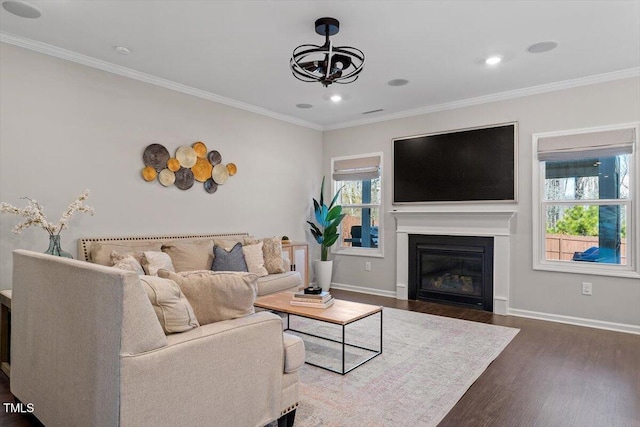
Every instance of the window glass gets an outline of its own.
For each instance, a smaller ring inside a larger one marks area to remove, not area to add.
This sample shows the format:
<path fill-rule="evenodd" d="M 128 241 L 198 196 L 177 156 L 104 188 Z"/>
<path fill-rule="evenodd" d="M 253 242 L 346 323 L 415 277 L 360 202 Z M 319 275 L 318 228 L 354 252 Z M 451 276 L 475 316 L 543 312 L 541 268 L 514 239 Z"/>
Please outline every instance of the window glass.
<path fill-rule="evenodd" d="M 379 220 L 379 208 L 357 208 L 343 208 L 343 211 L 346 215 L 341 225 L 342 247 L 353 247 L 378 248 Z"/>

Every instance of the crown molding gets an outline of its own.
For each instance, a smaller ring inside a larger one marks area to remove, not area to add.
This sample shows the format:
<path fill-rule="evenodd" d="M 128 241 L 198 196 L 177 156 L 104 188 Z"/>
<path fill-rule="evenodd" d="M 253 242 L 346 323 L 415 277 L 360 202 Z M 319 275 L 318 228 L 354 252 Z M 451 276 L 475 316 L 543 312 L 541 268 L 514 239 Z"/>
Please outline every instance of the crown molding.
<path fill-rule="evenodd" d="M 370 124 L 449 110 L 495 102 L 551 92 L 612 81 L 617 80 L 636 77 L 640 77 L 640 67 L 628 69 L 596 75 L 529 87 L 525 88 L 456 101 L 399 112 L 379 117 L 350 121 L 332 125 L 324 125 L 323 131 L 334 130 Z"/>
<path fill-rule="evenodd" d="M 546 84 L 456 101 L 404 111 L 373 118 L 349 121 L 341 123 L 322 125 L 275 112 L 249 104 L 141 72 L 48 44 L 28 39 L 8 33 L 0 32 L 0 42 L 6 43 L 80 64 L 161 87 L 190 95 L 285 122 L 320 131 L 329 131 L 427 114 L 540 94 L 578 87 L 635 77 L 640 77 L 640 67 Z"/>
<path fill-rule="evenodd" d="M 76 63 L 150 84 L 218 103 L 282 121 L 320 131 L 324 130 L 322 126 L 318 124 L 275 112 L 249 104 L 228 98 L 209 92 L 144 73 L 62 48 L 7 33 L 0 32 L 0 42 L 6 43 Z"/>

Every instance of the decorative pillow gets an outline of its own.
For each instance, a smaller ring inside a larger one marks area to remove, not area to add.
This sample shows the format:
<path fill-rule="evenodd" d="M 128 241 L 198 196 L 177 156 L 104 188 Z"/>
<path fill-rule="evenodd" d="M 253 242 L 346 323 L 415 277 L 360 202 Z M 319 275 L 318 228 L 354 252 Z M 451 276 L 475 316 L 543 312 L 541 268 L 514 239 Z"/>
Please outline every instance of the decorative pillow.
<path fill-rule="evenodd" d="M 190 304 L 178 286 L 173 280 L 161 278 L 156 276 L 141 276 L 140 280 L 149 298 L 160 323 L 162 326 L 165 334 L 183 332 L 200 326 L 192 308 Z"/>
<path fill-rule="evenodd" d="M 142 253 L 137 254 L 131 253 L 120 253 L 112 250 L 111 257 L 111 262 L 115 268 L 118 268 L 124 270 L 131 271 L 139 275 L 144 275 L 145 273 L 142 266 L 140 262 L 140 258 Z"/>
<path fill-rule="evenodd" d="M 255 274 L 259 277 L 262 277 L 268 275 L 268 272 L 264 266 L 263 247 L 263 241 L 256 244 L 243 246 L 242 250 L 246 263 L 249 272 Z"/>
<path fill-rule="evenodd" d="M 283 273 L 287 271 L 284 267 L 285 261 L 282 256 L 282 245 L 280 237 L 274 237 L 270 238 L 258 239 L 246 238 L 244 240 L 245 245 L 255 244 L 261 241 L 264 243 L 263 247 L 264 265 L 269 274 Z"/>
<path fill-rule="evenodd" d="M 228 237 L 213 238 L 214 246 L 219 246 L 224 248 L 228 250 L 232 249 L 237 243 L 243 244 L 243 237 L 236 237 L 226 236 Z"/>
<path fill-rule="evenodd" d="M 129 241 L 131 242 L 111 243 L 102 242 L 93 244 L 90 250 L 90 261 L 97 264 L 111 266 L 111 253 L 114 251 L 124 253 L 147 251 L 160 251 L 162 246 L 161 242 L 147 241 Z"/>
<path fill-rule="evenodd" d="M 171 259 L 168 254 L 158 251 L 144 251 L 143 256 L 142 265 L 147 275 L 156 276 L 159 269 L 163 269 L 171 271 L 175 271 Z"/>
<path fill-rule="evenodd" d="M 210 270 L 217 271 L 236 271 L 247 272 L 248 270 L 242 249 L 242 245 L 240 243 L 236 243 L 230 251 L 229 251 L 222 247 L 218 246 L 214 246 L 214 259 Z"/>
<path fill-rule="evenodd" d="M 170 257 L 176 272 L 184 271 L 203 270 L 209 269 L 212 264 L 213 258 L 213 249 L 214 243 L 213 239 L 202 239 L 204 240 L 186 241 L 181 241 L 177 240 L 165 243 L 162 247 L 162 252 L 167 253 Z"/>
<path fill-rule="evenodd" d="M 167 278 L 176 282 L 192 306 L 199 323 L 203 325 L 210 323 L 242 317 L 255 313 L 254 304 L 257 293 L 257 274 L 241 272 L 216 272 L 208 270 L 176 273 L 164 270 L 159 270 L 158 275 L 163 278 Z"/>

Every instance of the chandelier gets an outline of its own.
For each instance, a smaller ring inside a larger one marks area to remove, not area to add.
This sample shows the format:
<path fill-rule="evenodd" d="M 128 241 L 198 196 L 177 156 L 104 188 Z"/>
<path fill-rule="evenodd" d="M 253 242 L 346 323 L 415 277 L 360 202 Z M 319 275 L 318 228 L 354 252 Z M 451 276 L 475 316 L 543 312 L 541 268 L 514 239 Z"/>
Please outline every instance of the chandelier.
<path fill-rule="evenodd" d="M 294 76 L 298 79 L 305 82 L 319 82 L 326 87 L 333 83 L 345 84 L 354 82 L 358 77 L 364 66 L 365 56 L 361 50 L 348 46 L 334 46 L 329 37 L 339 33 L 339 21 L 333 18 L 325 17 L 315 21 L 315 33 L 325 37 L 325 44 L 321 46 L 309 44 L 300 45 L 293 50 L 293 55 L 290 60 L 290 67 Z"/>

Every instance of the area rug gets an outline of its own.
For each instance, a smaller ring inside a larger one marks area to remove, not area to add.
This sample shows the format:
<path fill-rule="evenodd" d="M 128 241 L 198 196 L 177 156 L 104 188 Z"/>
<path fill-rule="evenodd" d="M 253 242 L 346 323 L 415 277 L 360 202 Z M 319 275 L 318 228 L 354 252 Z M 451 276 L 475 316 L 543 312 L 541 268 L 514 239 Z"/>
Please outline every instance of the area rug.
<path fill-rule="evenodd" d="M 385 308 L 383 313 L 383 353 L 343 376 L 323 369 L 305 364 L 300 372 L 300 387 L 301 401 L 296 414 L 295 427 L 387 426 L 436 426 L 453 407 L 473 383 L 518 333 L 517 329 L 455 319 L 389 308 Z M 379 348 L 379 314 L 347 326 L 347 342 L 370 348 Z M 341 346 L 304 336 L 308 357 L 325 364 L 340 363 Z M 292 327 L 323 336 L 339 337 L 340 327 L 301 318 L 292 318 Z M 350 349 L 346 356 L 347 368 L 366 353 L 358 349 Z"/>

